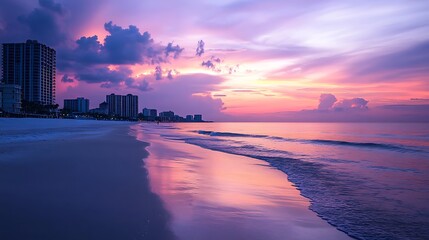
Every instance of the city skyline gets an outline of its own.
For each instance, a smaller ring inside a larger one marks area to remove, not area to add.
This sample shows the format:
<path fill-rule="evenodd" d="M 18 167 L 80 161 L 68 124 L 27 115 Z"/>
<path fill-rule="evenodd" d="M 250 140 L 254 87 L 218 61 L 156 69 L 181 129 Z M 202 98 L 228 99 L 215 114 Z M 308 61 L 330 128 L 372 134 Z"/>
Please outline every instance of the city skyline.
<path fill-rule="evenodd" d="M 294 1 L 222 1 L 217 3 L 181 1 L 141 3 L 137 1 L 103 4 L 97 1 L 84 5 L 79 2 L 40 0 L 39 2 L 5 1 L 0 20 L 1 43 L 18 42 L 34 39 L 57 50 L 57 102 L 61 105 L 64 99 L 86 96 L 99 103 L 110 92 L 139 95 L 139 105 L 162 109 L 173 109 L 182 115 L 192 111 L 201 113 L 209 119 L 219 121 L 262 120 L 287 121 L 427 121 L 429 109 L 428 56 L 428 3 L 417 1 L 410 4 L 405 1 L 390 2 L 386 1 L 351 3 L 340 3 L 336 1 L 321 1 L 310 7 Z M 127 15 L 120 14 L 126 7 Z"/>

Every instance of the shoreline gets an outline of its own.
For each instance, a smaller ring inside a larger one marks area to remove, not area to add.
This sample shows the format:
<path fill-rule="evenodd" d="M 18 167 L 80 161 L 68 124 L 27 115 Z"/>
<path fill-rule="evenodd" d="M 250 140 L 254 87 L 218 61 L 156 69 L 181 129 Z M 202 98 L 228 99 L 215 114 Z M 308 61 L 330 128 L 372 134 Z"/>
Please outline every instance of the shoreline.
<path fill-rule="evenodd" d="M 170 217 L 159 197 L 150 190 L 147 171 L 142 160 L 149 155 L 145 148 L 149 144 L 138 141 L 129 134 L 130 123 L 119 126 L 111 126 L 113 130 L 101 135 L 82 137 L 78 135 L 73 137 L 63 136 L 53 139 L 12 143 L 4 143 L 0 145 L 0 203 L 1 207 L 0 212 L 0 239 L 152 239 L 175 239 L 169 228 Z M 106 128 L 105 124 L 99 128 Z"/>
<path fill-rule="evenodd" d="M 264 161 L 246 156 L 241 156 L 204 148 L 184 142 L 165 139 L 157 135 L 159 130 L 154 129 L 148 133 L 138 130 L 140 126 L 134 127 L 138 139 L 147 141 L 151 143 L 147 149 L 150 154 L 145 160 L 145 165 L 148 170 L 151 187 L 156 194 L 161 197 L 166 207 L 172 215 L 171 227 L 179 239 L 246 239 L 250 240 L 269 239 L 286 239 L 291 236 L 298 240 L 323 239 L 353 239 L 345 233 L 323 219 L 315 212 L 309 209 L 310 205 L 310 200 L 302 195 L 288 179 L 288 175 L 272 167 Z"/>

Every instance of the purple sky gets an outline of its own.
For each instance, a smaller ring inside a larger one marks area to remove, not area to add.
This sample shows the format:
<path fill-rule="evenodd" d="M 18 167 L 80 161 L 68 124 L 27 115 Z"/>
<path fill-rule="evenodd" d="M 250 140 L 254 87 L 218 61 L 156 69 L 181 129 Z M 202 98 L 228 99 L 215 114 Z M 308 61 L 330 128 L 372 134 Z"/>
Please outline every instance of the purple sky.
<path fill-rule="evenodd" d="M 333 1 L 272 0 L 266 1 L 192 1 L 188 0 L 166 1 L 148 1 L 126 0 L 121 1 L 43 0 L 36 1 L 20 0 L 0 0 L 0 42 L 22 42 L 28 39 L 35 39 L 57 49 L 57 102 L 62 106 L 63 98 L 88 97 L 95 108 L 110 93 L 126 94 L 131 93 L 139 95 L 140 108 L 146 107 L 177 111 L 180 115 L 202 113 L 206 119 L 238 121 L 244 120 L 307 121 L 429 121 L 429 1 Z"/>

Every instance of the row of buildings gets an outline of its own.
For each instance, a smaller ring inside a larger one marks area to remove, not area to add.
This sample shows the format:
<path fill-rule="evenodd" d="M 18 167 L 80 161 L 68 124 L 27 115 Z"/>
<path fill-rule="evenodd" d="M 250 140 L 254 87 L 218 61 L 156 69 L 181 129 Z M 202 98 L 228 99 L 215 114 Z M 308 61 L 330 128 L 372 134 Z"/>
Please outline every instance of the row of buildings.
<path fill-rule="evenodd" d="M 142 111 L 141 118 L 142 120 L 151 121 L 173 122 L 203 122 L 203 119 L 201 114 L 190 115 L 186 115 L 186 117 L 184 117 L 177 115 L 172 111 L 168 111 L 160 112 L 158 116 L 157 114 L 157 110 L 155 109 L 150 109 L 144 108 Z"/>
<path fill-rule="evenodd" d="M 124 95 L 117 95 L 112 93 L 112 94 L 106 96 L 106 101 L 99 104 L 99 108 L 89 109 L 89 99 L 82 98 L 70 99 L 64 99 L 64 110 L 71 113 L 75 113 L 79 114 L 88 113 L 99 114 L 132 119 L 137 119 L 138 115 L 138 96 L 130 94 Z"/>
<path fill-rule="evenodd" d="M 19 114 L 24 106 L 54 106 L 55 102 L 56 72 L 56 51 L 49 47 L 34 40 L 28 40 L 24 43 L 5 43 L 1 45 L 1 63 L 0 102 L 0 110 L 10 113 Z M 82 98 L 70 99 L 64 100 L 64 106 L 63 110 L 72 114 L 97 114 L 128 119 L 141 119 L 149 121 L 170 121 L 174 122 L 183 121 L 203 121 L 201 114 L 191 115 L 184 117 L 176 115 L 173 111 L 162 112 L 158 115 L 156 109 L 144 109 L 140 114 L 138 110 L 138 96 L 130 94 L 122 95 L 111 94 L 106 96 L 106 101 L 100 104 L 98 108 L 90 109 L 89 99 Z"/>
<path fill-rule="evenodd" d="M 99 104 L 99 107 L 94 109 L 89 109 L 89 99 L 82 98 L 82 97 L 74 99 L 64 99 L 64 106 L 63 110 L 71 114 L 96 114 L 129 119 L 138 119 L 148 121 L 177 122 L 203 122 L 202 116 L 201 114 L 189 115 L 182 117 L 176 114 L 172 111 L 166 111 L 158 113 L 157 109 L 152 109 L 144 108 L 140 114 L 138 111 L 138 96 L 129 94 L 127 95 L 121 95 L 111 94 L 106 96 L 106 101 Z"/>

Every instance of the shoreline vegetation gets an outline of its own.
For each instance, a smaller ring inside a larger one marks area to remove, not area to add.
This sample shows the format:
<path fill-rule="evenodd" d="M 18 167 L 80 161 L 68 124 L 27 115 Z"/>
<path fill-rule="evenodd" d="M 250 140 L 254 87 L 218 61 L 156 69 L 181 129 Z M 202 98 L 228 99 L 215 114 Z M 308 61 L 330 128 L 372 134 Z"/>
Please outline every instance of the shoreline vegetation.
<path fill-rule="evenodd" d="M 129 134 L 129 124 L 112 126 L 107 123 L 98 128 L 109 128 L 110 132 L 81 137 L 80 132 L 95 130 L 96 126 L 91 126 L 90 130 L 81 126 L 70 128 L 77 134 L 73 137 L 61 137 L 57 139 L 4 143 L 0 144 L 0 203 L 1 207 L 0 212 L 0 239 L 7 239 L 129 239 L 175 239 L 169 227 L 170 216 L 159 197 L 151 191 L 148 180 L 148 174 L 142 159 L 149 155 L 145 148 L 149 144 L 138 141 Z M 48 129 L 52 134 L 55 130 Z M 23 131 L 18 127 L 16 131 Z"/>

